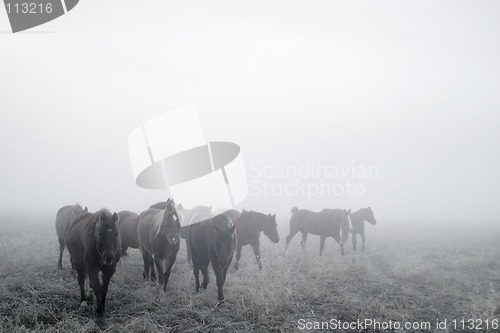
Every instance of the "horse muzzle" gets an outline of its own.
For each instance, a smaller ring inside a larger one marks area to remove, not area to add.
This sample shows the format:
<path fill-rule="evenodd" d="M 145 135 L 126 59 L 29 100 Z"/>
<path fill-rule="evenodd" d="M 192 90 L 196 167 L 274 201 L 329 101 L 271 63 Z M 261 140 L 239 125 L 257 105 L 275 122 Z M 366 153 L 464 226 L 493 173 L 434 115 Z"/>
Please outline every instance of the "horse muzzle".
<path fill-rule="evenodd" d="M 114 256 L 103 256 L 103 263 L 106 265 L 110 265 L 114 264 Z"/>

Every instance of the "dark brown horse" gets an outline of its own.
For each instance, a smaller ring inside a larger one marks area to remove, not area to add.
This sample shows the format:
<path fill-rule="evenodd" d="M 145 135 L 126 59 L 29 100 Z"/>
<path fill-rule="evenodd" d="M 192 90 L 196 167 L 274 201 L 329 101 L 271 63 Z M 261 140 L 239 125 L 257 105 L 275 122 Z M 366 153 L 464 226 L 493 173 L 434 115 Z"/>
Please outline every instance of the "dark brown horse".
<path fill-rule="evenodd" d="M 135 249 L 139 249 L 138 230 L 139 219 L 139 215 L 133 212 L 127 211 L 121 211 L 118 213 L 119 219 L 118 227 L 121 239 L 122 252 L 122 256 L 127 256 L 126 250 L 130 247 Z"/>
<path fill-rule="evenodd" d="M 184 225 L 188 225 L 196 223 L 210 218 L 214 216 L 212 213 L 212 207 L 205 206 L 196 206 L 191 209 L 182 209 L 183 215 L 184 216 L 180 218 Z M 181 229 L 180 237 L 185 239 L 187 251 L 187 259 L 188 263 L 191 263 L 191 254 L 190 249 L 188 245 L 189 244 L 187 230 L 186 228 Z"/>
<path fill-rule="evenodd" d="M 356 239 L 356 235 L 359 234 L 362 240 L 362 246 L 361 250 L 365 249 L 364 221 L 366 221 L 375 226 L 376 222 L 372 209 L 369 207 L 361 209 L 356 212 L 350 214 L 350 218 L 352 226 L 352 237 L 353 249 L 356 250 L 356 245 L 357 241 Z"/>
<path fill-rule="evenodd" d="M 77 202 L 75 205 L 71 205 L 65 206 L 59 209 L 57 213 L 55 223 L 58 240 L 60 247 L 60 251 L 58 263 L 58 267 L 62 270 L 62 256 L 66 245 L 66 241 L 71 224 L 72 220 L 77 216 L 82 213 L 88 212 L 88 207 L 82 208 Z"/>
<path fill-rule="evenodd" d="M 77 273 L 81 295 L 80 302 L 86 302 L 84 283 L 87 275 L 89 279 L 90 285 L 96 298 L 96 314 L 98 322 L 104 322 L 105 308 L 105 303 L 109 282 L 114 273 L 121 254 L 121 247 L 119 234 L 117 226 L 117 222 L 119 218 L 116 213 L 112 214 L 107 210 L 103 209 L 94 214 L 90 213 L 83 213 L 76 217 L 72 222 L 67 241 L 67 246 L 71 256 L 71 260 Z"/>
<path fill-rule="evenodd" d="M 237 241 L 236 248 L 236 256 L 235 269 L 238 269 L 239 259 L 240 261 L 242 247 L 246 245 L 251 245 L 259 268 L 262 269 L 262 265 L 260 257 L 260 233 L 263 231 L 266 236 L 274 243 L 279 243 L 279 237 L 276 220 L 276 214 L 272 215 L 270 214 L 266 215 L 258 212 L 242 210 L 242 214 L 235 210 L 230 210 L 223 213 L 224 214 L 231 218 L 236 227 L 236 237 Z"/>
<path fill-rule="evenodd" d="M 143 275 L 145 279 L 151 278 L 152 281 L 156 280 L 154 266 L 155 264 L 158 272 L 158 281 L 165 291 L 168 282 L 171 270 L 179 250 L 180 240 L 179 234 L 181 226 L 175 207 L 174 201 L 169 199 L 169 203 L 164 210 L 151 208 L 141 213 L 139 219 L 138 231 L 139 245 L 142 253 L 144 264 L 144 268 Z"/>
<path fill-rule="evenodd" d="M 223 291 L 223 286 L 225 282 L 227 271 L 231 263 L 234 254 L 236 243 L 235 226 L 227 215 L 220 214 L 208 219 L 182 228 L 187 229 L 189 244 L 191 251 L 196 290 L 198 292 L 200 287 L 199 276 L 200 269 L 203 276 L 202 288 L 205 290 L 209 282 L 208 266 L 211 261 L 216 278 L 216 282 L 218 289 L 218 300 L 222 302 L 224 298 Z"/>
<path fill-rule="evenodd" d="M 296 206 L 291 209 L 292 215 L 290 219 L 290 232 L 286 239 L 286 249 L 290 241 L 299 231 L 302 233 L 302 240 L 301 244 L 304 250 L 308 233 L 320 236 L 320 255 L 321 257 L 324 247 L 326 238 L 332 236 L 340 245 L 342 254 L 344 254 L 344 245 L 347 240 L 349 231 L 349 217 L 350 211 L 339 209 L 324 209 L 319 212 L 314 212 L 304 209 L 298 209 Z"/>

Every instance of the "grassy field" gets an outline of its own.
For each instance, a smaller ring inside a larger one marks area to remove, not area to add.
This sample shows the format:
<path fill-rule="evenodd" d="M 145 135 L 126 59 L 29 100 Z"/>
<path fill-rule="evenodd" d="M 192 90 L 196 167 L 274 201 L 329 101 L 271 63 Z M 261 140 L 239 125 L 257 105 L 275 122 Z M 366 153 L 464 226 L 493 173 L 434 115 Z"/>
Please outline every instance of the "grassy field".
<path fill-rule="evenodd" d="M 341 332 L 385 332 L 390 322 L 402 324 L 392 332 L 499 332 L 491 327 L 492 320 L 500 318 L 500 227 L 470 227 L 452 228 L 442 225 L 415 226 L 379 223 L 375 226 L 367 225 L 367 250 L 353 253 L 350 241 L 345 256 L 341 256 L 338 246 L 330 237 L 327 241 L 323 258 L 319 258 L 319 241 L 317 237 L 309 236 L 306 252 L 301 251 L 299 234 L 292 241 L 288 252 L 284 254 L 284 242 L 288 229 L 285 217 L 282 221 L 279 244 L 274 244 L 262 235 L 261 240 L 263 270 L 259 271 L 249 248 L 244 248 L 239 271 L 229 271 L 225 287 L 226 304 L 217 306 L 215 279 L 211 271 L 211 281 L 206 292 L 195 293 L 191 266 L 187 263 L 184 242 L 174 266 L 166 293 L 142 279 L 142 259 L 138 250 L 129 250 L 129 256 L 121 261 L 110 285 L 107 301 L 107 332 L 290 332 L 322 325 L 325 331 L 341 331 L 326 328 L 325 324 L 348 323 L 370 319 L 378 322 L 379 326 L 352 327 Z M 80 307 L 78 284 L 70 269 L 69 256 L 65 251 L 62 271 L 57 269 L 58 246 L 53 216 L 11 217 L 0 215 L 0 332 L 101 332 L 94 322 L 94 306 Z M 461 329 L 461 319 L 474 320 L 475 330 Z M 436 320 L 446 321 L 447 329 L 436 329 Z M 404 328 L 404 324 L 420 326 L 413 328 Z M 453 325 L 453 320 L 457 320 L 457 329 Z"/>

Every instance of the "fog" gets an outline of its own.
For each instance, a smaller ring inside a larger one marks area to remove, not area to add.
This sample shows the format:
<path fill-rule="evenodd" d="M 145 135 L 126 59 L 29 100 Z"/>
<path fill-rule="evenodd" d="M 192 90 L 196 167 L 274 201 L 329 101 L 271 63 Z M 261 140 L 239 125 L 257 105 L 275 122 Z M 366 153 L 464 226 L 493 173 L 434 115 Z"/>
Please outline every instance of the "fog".
<path fill-rule="evenodd" d="M 24 33 L 11 34 L 6 13 L 0 9 L 0 148 L 1 164 L 0 209 L 55 212 L 61 206 L 78 202 L 94 210 L 104 207 L 117 211 L 125 209 L 140 212 L 153 203 L 166 200 L 166 191 L 138 188 L 132 175 L 127 143 L 129 133 L 146 120 L 179 107 L 196 104 L 207 139 L 214 141 L 231 141 L 241 146 L 247 170 L 250 194 L 238 207 L 277 214 L 281 221 L 288 220 L 291 206 L 311 209 L 372 207 L 379 222 L 390 221 L 401 223 L 440 222 L 473 223 L 496 220 L 500 183 L 499 132 L 500 42 L 500 3 L 493 1 L 221 1 L 110 1 L 84 0 L 65 16 Z M 348 195 L 346 181 L 358 186 L 358 193 Z M 338 183 L 337 193 L 324 193 Z"/>

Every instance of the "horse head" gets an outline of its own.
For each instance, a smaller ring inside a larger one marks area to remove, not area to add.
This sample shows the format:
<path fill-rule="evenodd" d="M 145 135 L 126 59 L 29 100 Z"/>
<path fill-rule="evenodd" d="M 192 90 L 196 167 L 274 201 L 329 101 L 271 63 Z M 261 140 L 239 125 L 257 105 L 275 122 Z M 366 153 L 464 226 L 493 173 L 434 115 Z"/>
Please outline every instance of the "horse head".
<path fill-rule="evenodd" d="M 279 234 L 277 229 L 276 214 L 270 215 L 272 214 L 267 214 L 265 222 L 263 226 L 263 231 L 266 236 L 274 243 L 278 243 L 279 241 Z"/>
<path fill-rule="evenodd" d="M 371 207 L 367 207 L 369 208 L 364 209 L 364 220 L 365 220 L 371 224 L 374 225 L 377 223 L 372 210 Z"/>
<path fill-rule="evenodd" d="M 168 243 L 173 245 L 179 243 L 180 237 L 180 233 L 181 227 L 179 218 L 177 213 L 174 209 L 169 211 L 167 206 L 164 215 L 164 219 L 163 223 L 164 233 L 166 237 Z"/>
<path fill-rule="evenodd" d="M 119 260 L 120 248 L 120 242 L 117 224 L 119 218 L 117 213 L 113 213 L 112 216 L 103 210 L 99 215 L 96 223 L 95 230 L 97 245 L 97 251 L 101 257 L 101 261 L 106 265 L 110 265 L 115 264 Z"/>
<path fill-rule="evenodd" d="M 235 246 L 236 241 L 235 232 L 236 227 L 233 223 L 230 218 L 225 215 L 221 214 L 213 217 L 213 225 L 212 225 L 210 238 L 212 239 L 213 243 L 213 249 L 217 256 L 217 260 L 221 267 L 225 267 L 229 266 L 231 260 L 234 253 Z"/>

